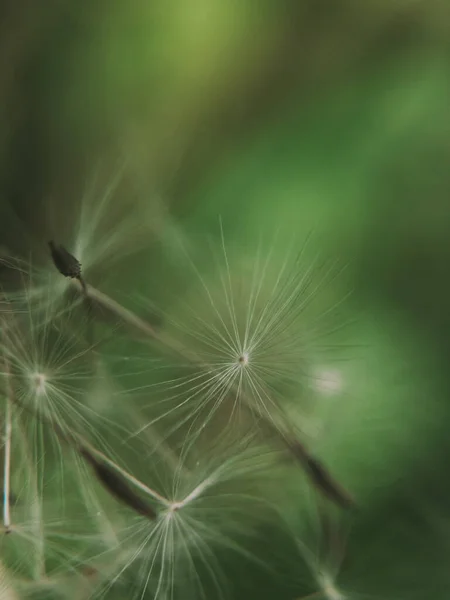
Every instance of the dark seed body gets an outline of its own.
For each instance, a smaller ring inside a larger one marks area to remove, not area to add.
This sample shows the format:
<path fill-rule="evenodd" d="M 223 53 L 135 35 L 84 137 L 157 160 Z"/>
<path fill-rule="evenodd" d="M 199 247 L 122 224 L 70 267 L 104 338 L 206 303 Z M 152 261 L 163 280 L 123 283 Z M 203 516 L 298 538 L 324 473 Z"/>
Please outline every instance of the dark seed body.
<path fill-rule="evenodd" d="M 152 507 L 141 499 L 127 484 L 124 480 L 107 465 L 97 460 L 85 449 L 80 449 L 80 452 L 93 468 L 98 479 L 107 490 L 120 501 L 141 515 L 153 520 L 158 516 Z"/>
<path fill-rule="evenodd" d="M 49 246 L 53 262 L 55 266 L 62 275 L 72 278 L 81 278 L 81 263 L 61 245 L 55 245 L 54 241 L 49 241 Z"/>
<path fill-rule="evenodd" d="M 323 464 L 317 459 L 309 454 L 305 447 L 298 441 L 288 444 L 290 449 L 294 455 L 303 465 L 308 475 L 312 482 L 323 494 L 340 507 L 348 510 L 357 508 L 354 499 L 350 494 L 340 483 L 335 480 Z"/>

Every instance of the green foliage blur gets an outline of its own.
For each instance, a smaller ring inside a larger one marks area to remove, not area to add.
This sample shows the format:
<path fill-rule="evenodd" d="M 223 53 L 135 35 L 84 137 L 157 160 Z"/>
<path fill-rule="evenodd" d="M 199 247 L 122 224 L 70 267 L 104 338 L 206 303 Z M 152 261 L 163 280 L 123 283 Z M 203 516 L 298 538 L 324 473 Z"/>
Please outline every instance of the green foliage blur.
<path fill-rule="evenodd" d="M 337 567 L 339 590 L 317 591 L 306 569 L 294 559 L 286 537 L 275 525 L 262 532 L 270 568 L 244 567 L 231 551 L 223 559 L 233 573 L 232 598 L 296 600 L 309 595 L 330 600 L 357 598 L 445 600 L 450 597 L 450 457 L 450 368 L 450 3 L 440 0 L 137 0 L 129 1 L 9 0 L 0 10 L 0 257 L 18 256 L 42 266 L 48 262 L 47 241 L 52 238 L 74 248 L 85 231 L 75 217 L 82 202 L 93 212 L 118 172 L 126 173 L 114 190 L 115 198 L 86 248 L 101 244 L 116 262 L 110 269 L 92 259 L 91 280 L 130 309 L 139 310 L 139 298 L 178 314 L 176 301 L 190 288 L 173 241 L 179 234 L 209 274 L 207 239 L 220 243 L 220 224 L 230 248 L 257 248 L 260 233 L 296 239 L 300 247 L 310 235 L 307 259 L 319 256 L 347 267 L 330 288 L 329 303 L 351 291 L 345 310 L 346 326 L 337 341 L 347 347 L 339 365 L 345 385 L 337 400 L 319 409 L 326 431 L 314 448 L 357 495 L 360 509 L 349 531 L 345 561 Z M 297 509 L 299 488 L 293 484 L 274 491 L 293 530 L 303 531 L 305 516 Z M 138 221 L 152 223 L 131 259 Z M 120 248 L 114 247 L 114 236 L 129 215 L 133 216 Z M 0 264 L 1 288 L 11 285 L 9 270 Z M 126 598 L 127 591 L 120 590 L 110 598 Z"/>

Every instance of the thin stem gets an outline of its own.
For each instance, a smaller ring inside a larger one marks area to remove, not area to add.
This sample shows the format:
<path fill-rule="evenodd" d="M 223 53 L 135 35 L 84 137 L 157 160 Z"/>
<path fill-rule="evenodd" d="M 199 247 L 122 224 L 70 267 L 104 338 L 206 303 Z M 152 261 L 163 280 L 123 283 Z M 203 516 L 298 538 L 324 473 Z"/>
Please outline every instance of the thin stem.
<path fill-rule="evenodd" d="M 123 321 L 144 335 L 160 342 L 183 357 L 194 363 L 201 362 L 197 355 L 167 336 L 159 332 L 143 319 L 131 311 L 126 308 L 106 294 L 84 282 L 84 287 L 78 279 L 72 279 L 71 283 L 75 286 L 89 298 L 116 315 Z"/>
<path fill-rule="evenodd" d="M 80 445 L 82 449 L 86 450 L 95 457 L 107 465 L 113 470 L 120 474 L 123 478 L 149 496 L 166 506 L 170 506 L 170 501 L 160 494 L 147 486 L 139 480 L 123 469 L 116 463 L 110 459 L 104 454 L 86 441 L 82 441 Z"/>
<path fill-rule="evenodd" d="M 87 285 L 84 280 L 80 281 L 80 279 L 73 279 L 69 281 L 87 296 L 120 317 L 125 322 L 139 330 L 140 332 L 153 337 L 157 337 L 157 332 L 145 321 L 124 307 L 107 295 L 90 285 Z"/>
<path fill-rule="evenodd" d="M 10 499 L 11 457 L 12 418 L 12 399 L 13 391 L 10 378 L 9 364 L 6 358 L 4 360 L 5 367 L 6 383 L 7 391 L 6 395 L 4 441 L 4 457 L 3 480 L 3 521 L 5 533 L 11 533 Z"/>
<path fill-rule="evenodd" d="M 175 501 L 170 504 L 170 510 L 178 510 L 182 508 L 202 494 L 204 490 L 208 488 L 211 484 L 215 482 L 216 478 L 214 476 L 210 476 L 204 481 L 199 485 L 181 501 Z"/>

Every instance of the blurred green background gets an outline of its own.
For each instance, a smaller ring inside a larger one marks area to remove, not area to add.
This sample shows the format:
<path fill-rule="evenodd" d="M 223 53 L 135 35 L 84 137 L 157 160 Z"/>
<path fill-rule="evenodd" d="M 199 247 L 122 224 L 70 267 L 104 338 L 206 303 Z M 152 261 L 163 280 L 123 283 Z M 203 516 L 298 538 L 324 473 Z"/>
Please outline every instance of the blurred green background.
<path fill-rule="evenodd" d="M 202 256 L 200 240 L 209 236 L 220 241 L 219 216 L 230 245 L 255 248 L 260 233 L 279 229 L 303 242 L 312 231 L 311 252 L 347 265 L 344 278 L 335 283 L 330 298 L 352 290 L 345 316 L 355 322 L 338 341 L 351 346 L 353 360 L 343 362 L 344 385 L 333 405 L 324 407 L 325 433 L 316 448 L 342 475 L 364 504 L 349 539 L 348 559 L 339 578 L 342 596 L 323 593 L 324 598 L 446 599 L 450 597 L 450 440 L 448 433 L 450 402 L 450 3 L 443 0 L 135 0 L 125 1 L 18 0 L 5 2 L 0 10 L 0 252 L 45 263 L 47 239 L 55 238 L 84 253 L 90 280 L 136 309 L 140 296 L 160 306 L 187 287 L 173 243 L 181 237 Z M 296 598 L 315 590 L 298 584 L 303 567 L 285 563 L 285 549 L 279 548 L 279 579 L 244 571 L 233 598 Z M 302 529 L 293 492 L 284 509 L 292 528 Z"/>

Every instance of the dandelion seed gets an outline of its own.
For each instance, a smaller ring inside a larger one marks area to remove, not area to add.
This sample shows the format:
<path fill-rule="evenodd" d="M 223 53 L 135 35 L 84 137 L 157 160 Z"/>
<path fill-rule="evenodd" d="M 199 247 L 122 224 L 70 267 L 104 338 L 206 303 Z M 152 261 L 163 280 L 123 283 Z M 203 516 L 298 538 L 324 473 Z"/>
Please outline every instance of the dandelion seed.
<path fill-rule="evenodd" d="M 100 276 L 104 278 L 110 274 L 112 267 L 123 266 L 130 257 L 147 247 L 151 237 L 166 232 L 172 225 L 168 222 L 166 210 L 158 196 L 149 197 L 147 192 L 144 197 L 135 186 L 135 182 L 128 179 L 131 172 L 129 160 L 121 160 L 115 167 L 112 179 L 110 165 L 105 168 L 99 163 L 94 168 L 81 195 L 72 199 L 70 203 L 50 202 L 46 209 L 48 231 L 60 231 L 59 235 L 70 241 L 70 246 L 73 250 L 73 255 L 57 244 L 53 244 L 54 265 L 59 272 L 71 279 L 76 286 L 80 282 L 85 298 L 89 293 L 84 283 L 87 279 L 91 283 Z M 54 269 L 39 265 L 33 268 L 34 287 L 32 293 L 33 302 L 40 303 L 43 297 L 47 297 L 49 290 L 57 302 L 67 295 L 68 283 L 55 276 Z M 8 260 L 17 271 L 31 272 L 29 265 L 19 257 L 10 260 L 0 257 L 0 265 Z M 81 271 L 81 263 L 83 267 L 82 278 L 77 278 Z"/>
<path fill-rule="evenodd" d="M 240 419 L 244 422 L 252 416 L 274 422 L 275 429 L 282 429 L 285 418 L 284 404 L 296 402 L 297 412 L 310 409 L 308 397 L 304 392 L 308 389 L 312 363 L 316 364 L 321 340 L 327 332 L 321 317 L 330 316 L 336 306 L 329 307 L 325 313 L 313 314 L 314 302 L 322 288 L 335 276 L 334 268 L 317 273 L 316 264 L 304 264 L 304 248 L 297 254 L 287 252 L 277 263 L 275 244 L 265 253 L 261 242 L 254 256 L 243 256 L 242 250 L 232 257 L 221 231 L 220 257 L 214 255 L 214 268 L 210 273 L 201 271 L 188 256 L 189 265 L 198 282 L 198 286 L 191 285 L 191 291 L 183 295 L 182 304 L 172 306 L 171 316 L 166 316 L 167 327 L 162 335 L 149 334 L 191 363 L 180 367 L 180 375 L 157 388 L 151 383 L 152 401 L 148 408 L 157 415 L 149 418 L 143 428 L 160 423 L 169 436 L 187 426 L 192 440 L 216 418 L 230 422 Z M 142 394 L 146 387 L 142 385 L 134 391 Z M 154 396 L 161 390 L 161 401 Z"/>
<path fill-rule="evenodd" d="M 56 246 L 52 240 L 48 242 L 50 249 L 52 258 L 55 265 L 59 272 L 66 277 L 73 278 L 79 278 L 81 275 L 81 263 L 61 245 Z"/>
<path fill-rule="evenodd" d="M 160 510 L 155 521 L 139 518 L 123 531 L 121 546 L 129 548 L 123 565 L 115 577 L 109 581 L 103 593 L 107 598 L 109 591 L 133 565 L 138 569 L 140 586 L 133 598 L 140 599 L 150 596 L 158 600 L 192 597 L 206 599 L 212 596 L 223 599 L 228 596 L 229 583 L 221 563 L 221 553 L 230 550 L 239 554 L 245 559 L 260 564 L 256 555 L 246 547 L 246 538 L 256 535 L 260 518 L 274 518 L 274 513 L 269 504 L 264 501 L 253 486 L 260 475 L 273 464 L 273 453 L 260 446 L 252 445 L 255 439 L 254 433 L 240 441 L 223 438 L 205 455 L 205 449 L 189 446 L 189 463 L 200 466 L 195 473 L 185 477 L 182 463 L 167 485 L 166 495 L 169 500 L 168 504 Z M 188 460 L 186 453 L 183 460 Z M 198 460 L 199 453 L 203 459 Z"/>
<path fill-rule="evenodd" d="M 85 431 L 90 431 L 97 437 L 97 428 L 93 425 L 106 420 L 87 404 L 85 399 L 95 377 L 96 367 L 91 358 L 91 347 L 78 337 L 79 321 L 75 323 L 70 314 L 62 315 L 54 312 L 51 298 L 48 298 L 47 309 L 44 314 L 35 304 L 17 305 L 10 301 L 8 312 L 2 314 L 3 332 L 0 346 L 8 361 L 11 380 L 14 384 L 14 391 L 18 406 L 35 415 L 43 415 L 63 429 L 66 426 Z"/>
<path fill-rule="evenodd" d="M 57 245 L 52 241 L 48 242 L 50 248 L 51 254 L 54 264 L 60 273 L 66 277 L 73 279 L 77 279 L 80 283 L 85 294 L 87 294 L 87 286 L 81 274 L 81 263 L 61 245 Z"/>

